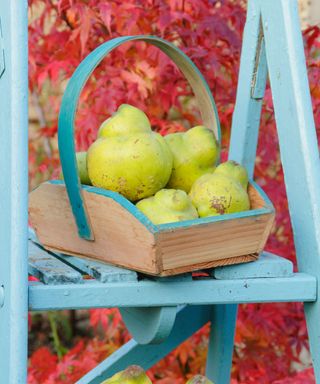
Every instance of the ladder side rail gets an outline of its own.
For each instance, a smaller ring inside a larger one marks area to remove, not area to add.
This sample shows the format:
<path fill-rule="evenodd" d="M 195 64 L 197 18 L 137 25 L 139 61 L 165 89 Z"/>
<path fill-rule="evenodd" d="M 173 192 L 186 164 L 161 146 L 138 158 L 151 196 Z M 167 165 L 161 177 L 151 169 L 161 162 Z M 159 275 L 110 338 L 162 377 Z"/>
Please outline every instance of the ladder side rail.
<path fill-rule="evenodd" d="M 27 235 L 28 163 L 28 88 L 27 23 L 28 17 L 27 10 L 28 4 L 27 0 L 1 0 L 0 5 L 0 10 L 3 52 L 0 52 L 2 61 L 0 84 L 0 169 L 1 173 L 0 194 L 0 283 L 2 287 L 2 303 L 0 303 L 0 362 L 1 382 L 8 384 L 25 384 L 27 380 L 27 333 L 28 329 L 27 274 Z"/>

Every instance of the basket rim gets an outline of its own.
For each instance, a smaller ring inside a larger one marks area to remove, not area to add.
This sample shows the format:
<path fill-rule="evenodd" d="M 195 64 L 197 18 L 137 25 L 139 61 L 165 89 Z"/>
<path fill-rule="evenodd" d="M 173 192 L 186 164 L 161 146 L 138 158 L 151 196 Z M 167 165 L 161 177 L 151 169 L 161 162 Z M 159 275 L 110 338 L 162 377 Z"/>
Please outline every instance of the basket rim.
<path fill-rule="evenodd" d="M 217 216 L 213 216 L 163 224 L 158 225 L 154 224 L 151 220 L 130 201 L 120 194 L 112 191 L 97 187 L 85 185 L 82 185 L 82 189 L 87 192 L 110 198 L 123 207 L 148 229 L 153 234 L 192 227 L 204 225 L 231 220 L 259 216 L 267 214 L 275 214 L 275 209 L 270 199 L 259 185 L 254 180 L 249 180 L 249 182 L 257 191 L 262 199 L 263 199 L 265 204 L 263 208 L 255 209 L 234 213 L 229 213 Z M 55 185 L 65 185 L 64 180 L 51 180 L 46 182 Z"/>

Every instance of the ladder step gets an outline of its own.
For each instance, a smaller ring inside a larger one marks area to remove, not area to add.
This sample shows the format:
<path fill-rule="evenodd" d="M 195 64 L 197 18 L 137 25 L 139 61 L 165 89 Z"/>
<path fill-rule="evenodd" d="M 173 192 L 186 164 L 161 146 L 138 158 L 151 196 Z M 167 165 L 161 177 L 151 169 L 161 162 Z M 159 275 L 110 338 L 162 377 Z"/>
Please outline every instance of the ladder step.
<path fill-rule="evenodd" d="M 97 280 L 102 283 L 110 283 L 138 281 L 138 274 L 134 271 L 110 265 L 101 262 L 88 260 L 89 259 L 80 258 L 73 256 L 64 255 L 60 254 L 55 254 L 57 258 L 65 262 L 69 265 L 76 268 L 81 271 L 91 276 Z"/>
<path fill-rule="evenodd" d="M 51 252 L 47 254 L 55 259 L 60 263 L 64 264 L 67 267 L 72 270 L 77 270 L 83 274 L 89 275 L 95 279 L 102 283 L 111 283 L 124 282 L 137 281 L 138 277 L 137 272 L 126 269 L 109 265 L 105 263 L 94 261 L 73 256 L 66 255 L 55 252 Z M 29 239 L 30 239 L 41 247 L 41 245 L 33 229 L 29 227 Z M 45 249 L 42 251 L 46 253 Z"/>
<path fill-rule="evenodd" d="M 83 283 L 83 279 L 81 273 L 72 268 L 56 258 L 29 240 L 28 245 L 29 259 L 28 266 L 28 270 L 29 274 L 37 278 L 45 284 L 49 285 L 70 284 Z"/>
<path fill-rule="evenodd" d="M 273 254 L 268 252 L 263 252 L 256 261 L 248 263 L 218 267 L 212 270 L 211 275 L 216 279 L 225 280 L 234 279 L 242 279 L 265 278 L 285 277 L 289 277 L 293 275 L 293 263 L 287 259 Z"/>

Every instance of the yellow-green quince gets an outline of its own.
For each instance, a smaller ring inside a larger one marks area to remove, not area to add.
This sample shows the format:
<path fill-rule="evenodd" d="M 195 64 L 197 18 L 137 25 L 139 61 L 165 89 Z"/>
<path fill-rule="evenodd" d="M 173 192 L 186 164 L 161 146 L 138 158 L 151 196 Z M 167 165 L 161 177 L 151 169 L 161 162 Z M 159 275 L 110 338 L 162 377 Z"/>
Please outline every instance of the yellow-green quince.
<path fill-rule="evenodd" d="M 204 376 L 200 375 L 197 375 L 195 376 L 189 380 L 188 380 L 186 384 L 214 384 L 214 383 Z"/>
<path fill-rule="evenodd" d="M 248 185 L 248 174 L 246 168 L 245 168 L 241 165 L 235 161 L 231 160 L 227 161 L 218 165 L 215 171 L 215 174 L 223 174 L 227 176 L 235 179 L 240 182 L 242 186 L 246 189 L 247 189 Z"/>
<path fill-rule="evenodd" d="M 102 383 L 100 384 L 152 384 L 151 380 L 148 377 L 142 368 L 134 365 L 127 368 L 127 369 L 116 374 Z"/>
<path fill-rule="evenodd" d="M 77 165 L 81 184 L 91 185 L 91 182 L 88 174 L 87 163 L 87 152 L 83 151 L 84 152 L 77 152 L 76 155 Z"/>
<path fill-rule="evenodd" d="M 92 185 L 90 180 L 89 177 L 87 167 L 87 152 L 82 151 L 84 152 L 76 152 L 76 160 L 78 171 L 79 176 L 81 184 Z M 63 175 L 62 170 L 59 175 L 59 179 L 64 179 Z"/>
<path fill-rule="evenodd" d="M 190 192 L 190 197 L 194 205 L 197 209 L 200 217 L 205 217 L 245 211 L 250 209 L 250 200 L 247 192 L 238 181 L 222 174 L 218 174 L 214 173 L 201 176 L 194 184 Z"/>
<path fill-rule="evenodd" d="M 136 204 L 137 208 L 143 212 L 154 224 L 161 224 L 195 219 L 199 217 L 196 208 L 193 206 L 189 197 L 184 191 L 172 189 L 162 189 L 153 196 L 140 201 Z"/>
<path fill-rule="evenodd" d="M 151 131 L 151 125 L 149 120 L 145 113 L 141 110 L 135 107 L 128 104 L 122 104 L 114 114 L 109 118 L 103 122 L 99 129 L 98 133 L 98 137 L 108 137 L 113 136 L 122 135 L 124 131 L 130 132 L 131 134 L 144 132 L 147 133 Z"/>
<path fill-rule="evenodd" d="M 87 159 L 88 171 L 90 179 L 93 185 L 99 187 L 117 192 L 121 194 L 133 202 L 153 195 L 167 184 L 171 174 L 173 161 L 171 152 L 169 147 L 164 139 L 160 134 L 153 132 L 144 117 L 144 113 L 136 108 L 126 105 L 122 105 L 114 115 L 103 124 L 99 134 L 100 137 L 91 145 L 88 151 Z M 139 123 L 139 115 L 143 121 Z"/>
<path fill-rule="evenodd" d="M 175 133 L 165 136 L 166 142 L 168 143 L 173 154 L 173 169 L 167 187 L 177 189 L 182 189 L 188 193 L 190 190 L 194 182 L 201 176 L 207 173 L 212 173 L 214 170 L 219 157 L 220 150 L 216 139 L 212 131 L 203 126 L 197 126 L 184 133 Z"/>

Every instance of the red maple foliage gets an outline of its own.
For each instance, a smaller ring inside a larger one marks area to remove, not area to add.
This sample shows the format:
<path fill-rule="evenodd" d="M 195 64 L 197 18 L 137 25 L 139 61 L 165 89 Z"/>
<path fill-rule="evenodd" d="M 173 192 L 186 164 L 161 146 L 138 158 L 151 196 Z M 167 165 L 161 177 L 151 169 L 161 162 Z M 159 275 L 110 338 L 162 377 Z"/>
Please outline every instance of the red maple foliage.
<path fill-rule="evenodd" d="M 160 36 L 176 44 L 196 63 L 208 82 L 217 104 L 223 135 L 223 158 L 226 158 L 230 132 L 231 118 L 234 106 L 243 28 L 245 19 L 245 1 L 227 0 L 112 0 L 107 2 L 99 0 L 29 0 L 30 15 L 29 32 L 30 90 L 40 127 L 32 131 L 30 137 L 30 174 L 33 185 L 59 171 L 59 160 L 56 142 L 57 118 L 62 93 L 66 82 L 82 59 L 101 43 L 117 36 L 143 34 Z M 122 102 L 130 103 L 144 110 L 151 120 L 154 129 L 163 134 L 186 129 L 200 121 L 195 101 L 189 86 L 173 63 L 155 48 L 144 43 L 125 44 L 111 54 L 95 71 L 82 93 L 77 118 L 76 140 L 78 149 L 86 149 L 95 138 L 98 127 Z M 301 352 L 309 348 L 302 304 L 251 304 L 241 306 L 238 317 L 232 384 L 266 383 L 314 383 L 312 369 L 298 374 L 294 363 L 301 363 Z M 34 352 L 30 359 L 29 384 L 72 383 L 130 338 L 116 310 L 90 310 L 90 323 L 93 328 L 102 327 L 105 335 L 104 339 L 87 338 L 80 341 L 59 360 L 46 346 Z M 295 253 L 279 151 L 271 94 L 268 87 L 264 104 L 256 165 L 255 178 L 272 200 L 277 210 L 276 224 L 268 242 L 267 249 L 295 261 Z M 205 327 L 193 337 L 156 365 L 149 373 L 155 383 L 182 383 L 194 373 L 203 373 L 209 329 Z M 317 26 L 304 30 L 304 37 L 310 85 L 318 134 L 320 129 L 320 31 Z M 44 354 L 48 358 L 42 359 L 38 357 Z"/>

